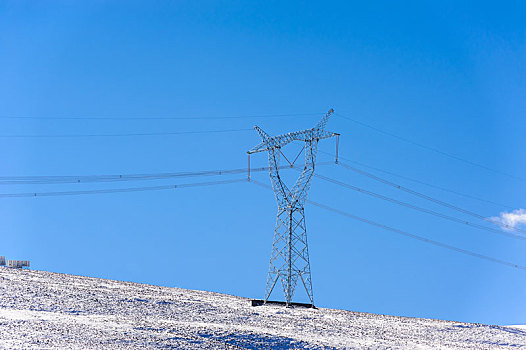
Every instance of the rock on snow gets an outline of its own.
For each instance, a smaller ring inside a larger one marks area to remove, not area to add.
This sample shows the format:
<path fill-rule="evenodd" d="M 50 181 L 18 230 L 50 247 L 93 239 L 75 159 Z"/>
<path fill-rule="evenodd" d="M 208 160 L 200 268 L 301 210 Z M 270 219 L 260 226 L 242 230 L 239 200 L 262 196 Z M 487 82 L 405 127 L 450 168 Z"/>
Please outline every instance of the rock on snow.
<path fill-rule="evenodd" d="M 285 308 L 280 306 L 267 306 L 251 307 L 247 299 L 217 293 L 179 289 L 30 270 L 19 270 L 0 268 L 0 349 L 251 349 L 509 349 L 526 349 L 526 331 L 516 328 L 435 320 L 387 316 L 328 309 Z"/>

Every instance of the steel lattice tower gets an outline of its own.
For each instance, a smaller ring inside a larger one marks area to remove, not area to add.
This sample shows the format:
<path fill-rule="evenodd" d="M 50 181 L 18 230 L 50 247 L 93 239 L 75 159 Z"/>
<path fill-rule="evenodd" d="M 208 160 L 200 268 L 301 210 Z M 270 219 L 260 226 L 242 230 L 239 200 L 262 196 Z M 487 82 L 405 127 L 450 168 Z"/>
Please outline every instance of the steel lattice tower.
<path fill-rule="evenodd" d="M 314 128 L 271 137 L 260 128 L 255 126 L 256 130 L 262 138 L 262 142 L 247 152 L 249 156 L 254 153 L 268 151 L 269 169 L 272 186 L 275 193 L 278 206 L 277 218 L 275 227 L 272 251 L 269 265 L 264 302 L 267 302 L 276 284 L 280 280 L 286 300 L 286 304 L 290 305 L 299 280 L 304 287 L 312 306 L 314 305 L 304 209 L 308 191 L 315 167 L 318 141 L 339 135 L 336 133 L 325 131 L 325 125 L 333 112 L 332 108 Z M 301 174 L 290 190 L 279 176 L 281 154 L 292 167 L 293 165 L 282 153 L 281 148 L 294 141 L 304 142 L 302 150 L 305 154 L 305 165 Z"/>

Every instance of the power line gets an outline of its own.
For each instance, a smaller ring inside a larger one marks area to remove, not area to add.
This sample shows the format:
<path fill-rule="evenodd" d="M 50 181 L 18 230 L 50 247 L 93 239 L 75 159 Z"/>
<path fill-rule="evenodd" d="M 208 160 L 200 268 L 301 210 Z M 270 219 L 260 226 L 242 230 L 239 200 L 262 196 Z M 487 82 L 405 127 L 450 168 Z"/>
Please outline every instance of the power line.
<path fill-rule="evenodd" d="M 518 231 L 516 232 L 526 233 L 526 231 L 491 219 L 479 214 L 474 212 L 443 201 L 405 187 L 392 182 L 365 171 L 340 162 L 338 164 L 344 168 L 355 172 L 368 177 L 375 180 L 416 196 L 435 203 L 440 205 L 477 218 L 481 220 L 493 223 L 509 230 Z"/>
<path fill-rule="evenodd" d="M 153 191 L 173 189 L 193 187 L 209 186 L 227 184 L 242 182 L 246 182 L 248 180 L 244 178 L 242 179 L 236 179 L 217 181 L 171 185 L 143 187 L 122 188 L 116 189 L 83 190 L 75 191 L 40 192 L 22 193 L 16 193 L 0 194 L 0 198 L 10 198 L 33 197 L 63 196 L 97 194 L 107 194 L 129 192 L 134 192 Z"/>
<path fill-rule="evenodd" d="M 0 185 L 41 184 L 59 184 L 82 183 L 112 182 L 131 181 L 154 180 L 161 180 L 182 177 L 216 176 L 247 173 L 248 168 L 239 168 L 237 169 L 213 170 L 193 172 L 161 173 L 139 174 L 105 175 L 71 176 L 6 176 L 0 177 Z M 260 168 L 253 168 L 249 170 L 252 172 L 268 171 L 268 167 L 262 167 Z"/>
<path fill-rule="evenodd" d="M 460 253 L 492 262 L 522 270 L 526 270 L 526 266 L 521 265 L 498 259 L 471 251 L 453 246 L 404 231 L 367 219 L 356 216 L 347 212 L 342 211 L 308 199 L 308 202 L 314 205 L 336 213 L 368 224 L 414 239 L 443 248 L 455 251 Z"/>
<path fill-rule="evenodd" d="M 308 116 L 315 116 L 323 114 L 321 113 L 296 113 L 292 114 L 280 114 L 258 115 L 223 116 L 215 117 L 189 117 L 191 116 L 177 117 L 146 116 L 136 117 L 117 117 L 95 116 L 81 116 L 75 117 L 71 116 L 57 117 L 48 117 L 26 116 L 20 116 L 0 115 L 0 119 L 17 119 L 40 120 L 112 120 L 210 120 L 233 119 L 267 118 L 293 117 Z"/>
<path fill-rule="evenodd" d="M 343 187 L 380 199 L 402 206 L 438 217 L 454 222 L 498 234 L 521 240 L 526 241 L 526 237 L 497 229 L 481 225 L 444 214 L 425 208 L 401 201 L 367 190 L 321 175 L 315 174 L 316 177 Z"/>
<path fill-rule="evenodd" d="M 108 134 L 40 134 L 42 135 L 34 134 L 4 135 L 0 135 L 0 138 L 66 138 L 89 137 L 122 137 L 145 136 L 162 136 L 173 135 L 196 134 L 226 133 L 232 132 L 251 131 L 253 129 L 245 128 L 243 129 L 237 129 L 215 130 L 193 131 L 160 132 L 142 133 L 130 133 Z"/>
<path fill-rule="evenodd" d="M 515 207 L 497 202 L 468 194 L 449 189 L 439 186 L 406 176 L 395 173 L 391 171 L 386 170 L 376 167 L 372 166 L 347 158 L 343 157 L 339 155 L 338 158 L 351 162 L 360 166 L 400 178 L 406 180 L 413 182 L 456 195 L 475 200 L 486 203 L 492 204 L 497 206 L 504 207 L 510 209 L 515 209 Z M 333 156 L 334 154 L 320 150 L 318 152 Z"/>
<path fill-rule="evenodd" d="M 526 182 L 526 178 L 521 177 L 498 170 L 466 159 L 424 144 L 419 143 L 406 138 L 384 130 L 378 128 L 373 126 L 343 115 L 335 113 L 338 117 L 368 128 L 380 133 L 402 141 L 416 146 L 425 149 L 442 155 L 465 163 L 470 165 L 484 169 L 507 177 Z"/>
<path fill-rule="evenodd" d="M 331 211 L 340 215 L 348 217 L 358 221 L 390 231 L 404 236 L 430 244 L 467 255 L 503 265 L 517 269 L 526 270 L 526 266 L 521 265 L 498 259 L 471 251 L 453 246 L 404 231 L 367 219 L 349 213 L 312 200 L 307 200 L 307 202 L 324 209 Z M 255 180 L 249 180 L 253 183 L 264 188 L 272 190 L 270 186 Z"/>
<path fill-rule="evenodd" d="M 137 174 L 115 174 L 95 175 L 37 176 L 0 176 L 0 185 L 22 185 L 45 184 L 74 184 L 87 183 L 110 182 L 133 181 L 156 180 L 162 180 L 183 177 L 221 176 L 226 175 L 245 174 L 249 172 L 259 172 L 268 171 L 270 167 L 254 167 L 256 168 L 249 168 L 222 169 L 188 172 L 157 173 Z M 279 170 L 284 169 L 299 168 L 299 165 L 290 166 L 290 165 L 280 166 Z M 325 165 L 333 162 L 320 162 L 319 165 Z"/>

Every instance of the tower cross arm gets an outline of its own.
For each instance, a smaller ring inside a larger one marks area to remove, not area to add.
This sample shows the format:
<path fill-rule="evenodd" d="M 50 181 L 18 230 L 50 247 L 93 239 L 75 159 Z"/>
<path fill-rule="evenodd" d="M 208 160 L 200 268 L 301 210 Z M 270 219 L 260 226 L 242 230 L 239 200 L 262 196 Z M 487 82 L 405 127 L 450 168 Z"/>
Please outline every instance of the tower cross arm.
<path fill-rule="evenodd" d="M 324 130 L 314 129 L 308 129 L 300 131 L 281 135 L 269 138 L 254 147 L 246 152 L 250 154 L 267 151 L 273 148 L 280 148 L 293 141 L 305 141 L 320 140 L 329 138 L 334 137 L 340 134 Z"/>
<path fill-rule="evenodd" d="M 297 140 L 305 140 L 307 136 L 306 135 L 314 129 L 304 130 L 280 135 L 272 137 L 264 136 L 267 134 L 263 134 L 257 126 L 256 129 L 260 134 L 263 140 L 262 142 L 251 149 L 246 153 L 251 154 L 269 150 L 274 148 L 278 148 L 282 147 L 291 142 Z"/>
<path fill-rule="evenodd" d="M 262 142 L 254 147 L 247 151 L 248 154 L 258 153 L 260 152 L 267 151 L 272 148 L 270 145 L 270 148 L 268 142 L 264 141 L 266 142 Z"/>
<path fill-rule="evenodd" d="M 338 133 L 336 133 L 328 131 L 319 131 L 316 135 L 316 139 L 321 140 L 321 139 L 325 139 L 341 135 Z"/>
<path fill-rule="evenodd" d="M 294 140 L 299 141 L 307 141 L 320 140 L 337 136 L 340 134 L 328 131 L 316 129 L 310 129 L 302 132 L 296 135 L 294 135 Z"/>

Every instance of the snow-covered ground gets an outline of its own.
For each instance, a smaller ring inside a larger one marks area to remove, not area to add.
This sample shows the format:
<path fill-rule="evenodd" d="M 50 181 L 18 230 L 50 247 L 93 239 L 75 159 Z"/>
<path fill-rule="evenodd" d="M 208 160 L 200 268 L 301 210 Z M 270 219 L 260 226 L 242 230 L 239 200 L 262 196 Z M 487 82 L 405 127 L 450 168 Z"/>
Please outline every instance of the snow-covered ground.
<path fill-rule="evenodd" d="M 38 271 L 0 268 L 0 349 L 7 349 L 285 349 L 526 349 L 526 329 L 435 320 L 387 316 L 328 309 L 285 308 L 280 306 L 266 306 L 250 307 L 248 299 L 215 293 L 171 288 Z"/>

